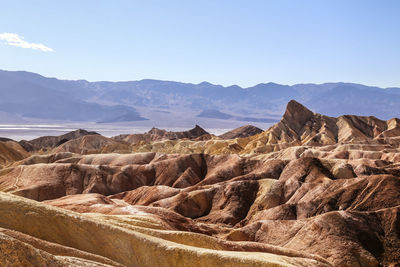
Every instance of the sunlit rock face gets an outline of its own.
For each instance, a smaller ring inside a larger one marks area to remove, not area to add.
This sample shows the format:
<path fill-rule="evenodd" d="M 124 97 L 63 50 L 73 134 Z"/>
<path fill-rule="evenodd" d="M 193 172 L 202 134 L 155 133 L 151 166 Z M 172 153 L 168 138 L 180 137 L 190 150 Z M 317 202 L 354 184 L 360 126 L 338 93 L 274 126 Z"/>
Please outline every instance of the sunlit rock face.
<path fill-rule="evenodd" d="M 113 140 L 126 142 L 132 144 L 140 144 L 138 143 L 157 141 L 165 140 L 188 139 L 195 140 L 200 138 L 205 139 L 209 139 L 213 137 L 210 134 L 202 128 L 197 125 L 192 129 L 187 131 L 177 132 L 168 131 L 156 128 L 152 128 L 151 130 L 146 133 L 140 134 L 126 134 L 113 137 Z"/>
<path fill-rule="evenodd" d="M 12 141 L 0 141 L 0 169 L 3 167 L 8 165 L 16 161 L 22 160 L 30 155 L 27 151 L 16 142 Z"/>
<path fill-rule="evenodd" d="M 108 138 L 93 134 L 79 136 L 52 148 L 48 153 L 32 151 L 28 153 L 17 143 L 12 141 L 0 142 L 1 153 L 5 155 L 0 175 L 0 265 L 69 266 L 324 266 L 393 266 L 400 261 L 399 217 L 400 197 L 399 131 L 397 119 L 383 121 L 373 117 L 343 116 L 335 118 L 314 113 L 295 101 L 290 101 L 281 122 L 258 134 L 235 138 L 214 137 L 197 129 L 192 136 L 171 137 L 152 129 L 162 140 L 142 140 L 137 143 L 119 138 Z M 241 134 L 253 132 L 254 128 L 248 127 L 233 132 Z"/>
<path fill-rule="evenodd" d="M 228 139 L 243 138 L 255 135 L 260 133 L 264 131 L 263 130 L 257 127 L 250 125 L 246 125 L 241 127 L 240 127 L 233 130 L 225 133 L 219 136 L 220 138 L 224 139 Z"/>
<path fill-rule="evenodd" d="M 301 147 L 301 150 L 311 148 L 315 151 L 332 152 L 348 150 L 348 146 L 342 146 L 350 143 L 353 150 L 372 151 L 388 154 L 386 156 L 391 157 L 398 152 L 398 147 L 400 143 L 400 126 L 398 118 L 385 121 L 373 117 L 346 115 L 336 118 L 314 113 L 296 101 L 292 100 L 288 104 L 281 121 L 264 131 L 254 135 L 244 133 L 245 137 L 239 134 L 246 131 L 240 128 L 235 130 L 239 136 L 235 137 L 235 133 L 230 132 L 225 134 L 230 138 L 225 138 L 222 134 L 220 138 L 210 138 L 206 140 L 155 140 L 132 144 L 131 150 L 137 152 L 143 152 L 148 151 L 170 153 L 196 153 L 219 154 L 240 154 L 244 155 L 255 154 L 267 154 L 284 150 L 291 147 Z M 336 155 L 342 157 L 347 155 Z"/>

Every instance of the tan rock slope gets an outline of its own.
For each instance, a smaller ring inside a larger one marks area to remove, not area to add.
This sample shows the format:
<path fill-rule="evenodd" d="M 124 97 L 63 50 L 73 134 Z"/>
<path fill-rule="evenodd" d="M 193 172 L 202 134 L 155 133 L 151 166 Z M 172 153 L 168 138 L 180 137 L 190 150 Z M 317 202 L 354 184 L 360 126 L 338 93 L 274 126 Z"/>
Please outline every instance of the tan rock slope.
<path fill-rule="evenodd" d="M 376 146 L 378 151 L 391 150 L 396 152 L 400 142 L 400 120 L 395 118 L 387 121 L 380 120 L 372 116 L 367 117 L 363 116 L 346 115 L 335 118 L 314 113 L 296 101 L 292 100 L 288 104 L 285 112 L 281 121 L 262 133 L 252 136 L 244 138 L 238 138 L 230 140 L 221 140 L 213 139 L 199 142 L 184 140 L 173 140 L 143 143 L 133 146 L 133 151 L 142 152 L 148 151 L 170 153 L 196 153 L 219 154 L 262 154 L 279 151 L 290 147 L 299 146 L 319 147 L 329 145 L 334 145 L 337 147 L 329 149 L 337 149 L 344 144 L 355 144 L 361 146 Z"/>
<path fill-rule="evenodd" d="M 17 142 L 11 141 L 0 141 L 0 169 L 5 166 L 16 161 L 22 160 L 23 159 L 29 156 L 29 153 L 22 148 Z"/>
<path fill-rule="evenodd" d="M 95 132 L 89 132 L 85 130 L 81 129 L 78 129 L 78 130 L 70 132 L 69 133 L 58 136 L 45 136 L 34 139 L 29 141 L 23 140 L 19 142 L 27 151 L 31 151 L 46 150 L 54 148 L 70 140 L 78 138 L 87 135 L 99 135 Z"/>
<path fill-rule="evenodd" d="M 240 127 L 225 133 L 219 136 L 220 138 L 224 139 L 228 139 L 243 138 L 255 135 L 260 133 L 264 131 L 259 128 L 251 125 L 246 125 L 241 127 Z"/>
<path fill-rule="evenodd" d="M 212 136 L 202 128 L 200 126 L 196 125 L 194 128 L 188 131 L 178 132 L 173 132 L 160 129 L 156 128 L 152 128 L 151 130 L 146 133 L 142 134 L 126 134 L 113 137 L 113 140 L 126 142 L 132 144 L 137 144 L 145 142 L 145 143 L 155 141 L 167 140 L 186 139 L 196 139 L 201 138 L 210 139 Z"/>
<path fill-rule="evenodd" d="M 141 154 L 103 154 L 78 156 L 73 154 L 53 155 L 54 163 L 49 158 L 46 164 L 26 160 L 9 169 L 7 174 L 0 176 L 0 190 L 40 201 L 44 200 L 48 204 L 81 213 L 102 214 L 125 221 L 132 216 L 140 215 L 145 221 L 134 222 L 140 227 L 179 232 L 180 239 L 174 235 L 152 230 L 142 230 L 151 235 L 161 236 L 171 241 L 204 247 L 204 237 L 196 235 L 190 237 L 185 232 L 211 236 L 217 239 L 217 247 L 231 251 L 260 251 L 311 259 L 318 261 L 299 260 L 295 265 L 316 266 L 327 264 L 334 265 L 375 266 L 397 262 L 400 258 L 400 244 L 398 236 L 398 208 L 400 204 L 400 166 L 396 163 L 371 160 L 322 159 L 303 157 L 291 160 L 271 159 L 267 156 L 246 158 L 235 155 L 211 155 L 195 154 L 189 155 L 145 153 Z"/>
<path fill-rule="evenodd" d="M 187 266 L 191 265 L 204 266 L 293 266 L 327 265 L 310 258 L 302 258 L 300 254 L 291 255 L 290 251 L 286 252 L 287 256 L 264 252 L 235 252 L 219 249 L 213 249 L 217 244 L 217 240 L 206 236 L 188 233 L 188 236 L 175 236 L 176 241 L 171 241 L 166 238 L 151 235 L 144 226 L 137 226 L 142 220 L 145 226 L 148 221 L 140 216 L 122 218 L 97 215 L 82 215 L 72 212 L 68 212 L 45 205 L 6 194 L 0 193 L 0 236 L 0 261 L 1 265 L 66 266 Z M 176 242 L 182 237 L 189 243 L 191 239 L 201 239 L 201 236 L 209 242 L 203 242 L 204 247 Z M 167 234 L 175 234 L 170 231 L 166 231 Z"/>
<path fill-rule="evenodd" d="M 58 146 L 51 151 L 55 153 L 65 152 L 69 152 L 83 154 L 100 153 L 107 152 L 107 150 L 116 151 L 128 149 L 130 145 L 119 142 L 113 140 L 113 139 L 102 136 L 97 134 L 95 135 L 87 135 L 74 139 L 72 139 Z"/>
<path fill-rule="evenodd" d="M 282 146 L 303 145 L 317 146 L 324 145 L 350 143 L 385 144 L 390 144 L 398 140 L 398 135 L 393 133 L 399 133 L 399 119 L 393 119 L 386 121 L 380 120 L 372 116 L 367 117 L 363 116 L 346 115 L 334 118 L 314 113 L 309 110 L 296 101 L 292 100 L 288 104 L 284 115 L 281 121 L 265 132 L 259 135 L 247 144 L 245 150 L 249 151 L 253 147 L 260 145 L 264 145 L 266 151 L 261 151 L 264 153 L 279 150 Z M 257 147 L 255 152 L 261 152 Z"/>
<path fill-rule="evenodd" d="M 383 121 L 372 117 L 344 116 L 333 118 L 314 113 L 295 101 L 291 101 L 281 121 L 266 131 L 253 136 L 224 140 L 214 137 L 208 140 L 187 135 L 175 140 L 165 132 L 159 135 L 167 140 L 150 139 L 135 141 L 111 139 L 97 135 L 87 135 L 67 141 L 46 154 L 23 154 L 9 158 L 0 175 L 0 265 L 63 266 L 396 266 L 400 261 L 400 160 L 398 119 Z M 15 142 L 4 142 L 15 151 L 22 148 Z M 105 153 L 116 150 L 121 153 Z"/>

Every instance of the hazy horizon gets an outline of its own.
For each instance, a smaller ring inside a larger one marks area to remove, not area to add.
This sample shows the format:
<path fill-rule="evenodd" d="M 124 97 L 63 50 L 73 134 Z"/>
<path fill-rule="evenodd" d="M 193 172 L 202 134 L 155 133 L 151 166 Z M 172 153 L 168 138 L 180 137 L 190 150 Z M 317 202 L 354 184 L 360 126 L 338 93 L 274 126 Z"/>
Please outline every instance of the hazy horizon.
<path fill-rule="evenodd" d="M 268 81 L 291 85 L 301 83 L 349 82 L 382 87 L 400 87 L 400 53 L 398 49 L 400 42 L 398 13 L 400 6 L 399 1 L 343 1 L 318 1 L 314 0 L 298 1 L 204 1 L 200 2 L 184 1 L 80 1 L 22 1 L 8 1 L 2 4 L 0 39 L 0 69 L 30 71 L 49 77 L 72 80 L 83 79 L 90 81 L 122 81 L 148 79 L 178 81 L 197 84 L 203 81 L 226 86 L 233 85 L 248 87 Z"/>
<path fill-rule="evenodd" d="M 127 80 L 89 80 L 84 78 L 70 79 L 65 79 L 60 77 L 54 76 L 47 76 L 41 73 L 26 71 L 28 70 L 12 70 L 0 69 L 0 71 L 13 72 L 24 72 L 36 74 L 46 78 L 52 79 L 56 79 L 62 81 L 84 81 L 92 83 L 107 82 L 123 83 L 126 82 L 136 82 L 149 80 L 165 82 L 174 82 L 186 84 L 199 85 L 203 83 L 207 83 L 218 86 L 229 87 L 234 86 L 238 86 L 244 89 L 254 87 L 258 85 L 267 84 L 275 84 L 287 86 L 306 85 L 315 85 L 338 84 L 346 84 L 363 85 L 369 87 L 375 87 L 383 89 L 400 88 L 400 86 L 394 86 L 382 87 L 378 85 L 360 83 L 348 81 L 329 81 L 321 83 L 306 82 L 302 82 L 289 84 L 279 83 L 272 81 L 266 81 L 244 87 L 237 83 L 231 84 L 218 84 L 210 82 L 206 80 L 196 83 L 189 82 L 185 81 L 167 79 L 163 80 L 151 78 L 143 78 Z"/>

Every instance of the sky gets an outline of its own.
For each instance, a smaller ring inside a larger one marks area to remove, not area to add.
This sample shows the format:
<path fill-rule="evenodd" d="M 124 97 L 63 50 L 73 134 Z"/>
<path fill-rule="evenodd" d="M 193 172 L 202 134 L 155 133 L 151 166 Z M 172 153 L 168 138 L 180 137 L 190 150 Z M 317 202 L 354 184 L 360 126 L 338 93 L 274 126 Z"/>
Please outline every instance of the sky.
<path fill-rule="evenodd" d="M 260 83 L 273 82 L 284 84 L 337 82 L 352 82 L 383 87 L 400 87 L 400 0 L 277 0 L 273 1 L 205 0 L 200 1 L 182 0 L 137 1 L 65 0 L 54 1 L 38 0 L 2 0 L 0 4 L 0 70 L 24 70 L 62 79 L 85 79 L 91 81 L 119 81 L 149 79 L 157 79 L 196 83 L 204 81 L 227 86 L 235 84 L 246 87 Z"/>

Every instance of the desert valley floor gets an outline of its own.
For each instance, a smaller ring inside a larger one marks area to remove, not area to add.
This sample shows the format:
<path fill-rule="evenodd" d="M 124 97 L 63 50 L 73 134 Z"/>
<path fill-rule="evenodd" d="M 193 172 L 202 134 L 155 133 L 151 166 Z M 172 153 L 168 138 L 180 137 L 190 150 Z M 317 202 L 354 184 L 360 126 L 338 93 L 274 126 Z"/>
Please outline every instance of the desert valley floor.
<path fill-rule="evenodd" d="M 18 142 L 4 138 L 0 139 L 0 266 L 280 266 L 397 266 L 400 258 L 400 119 L 393 119 L 386 121 L 371 117 L 347 115 L 334 118 L 315 113 L 295 101 L 290 101 L 281 121 L 264 131 L 252 126 L 245 126 L 219 136 L 209 134 L 199 126 L 184 132 L 170 132 L 154 128 L 145 134 L 127 134 L 108 138 L 93 132 L 79 130 L 60 136 L 50 136 Z"/>

